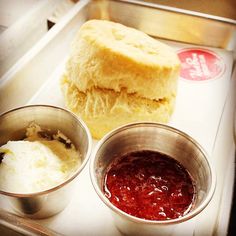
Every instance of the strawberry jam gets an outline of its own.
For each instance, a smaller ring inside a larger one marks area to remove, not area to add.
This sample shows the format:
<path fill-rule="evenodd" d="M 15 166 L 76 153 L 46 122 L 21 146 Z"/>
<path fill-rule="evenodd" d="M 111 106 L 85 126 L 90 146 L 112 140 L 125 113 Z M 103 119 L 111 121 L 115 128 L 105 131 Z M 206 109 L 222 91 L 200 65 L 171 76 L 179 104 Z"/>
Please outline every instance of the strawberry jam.
<path fill-rule="evenodd" d="M 103 189 L 106 197 L 117 207 L 128 214 L 141 218 L 149 220 L 164 220 L 173 219 L 181 217 L 190 211 L 194 198 L 194 186 L 191 177 L 183 166 L 174 159 L 158 152 L 152 151 L 139 151 L 130 153 L 119 158 L 112 162 L 105 175 Z"/>

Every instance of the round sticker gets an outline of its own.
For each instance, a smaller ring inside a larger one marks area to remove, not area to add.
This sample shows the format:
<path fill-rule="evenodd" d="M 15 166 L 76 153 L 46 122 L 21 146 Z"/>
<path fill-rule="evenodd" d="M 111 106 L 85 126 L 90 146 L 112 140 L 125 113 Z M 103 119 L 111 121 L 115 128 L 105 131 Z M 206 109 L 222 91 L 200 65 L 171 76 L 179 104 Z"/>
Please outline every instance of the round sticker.
<path fill-rule="evenodd" d="M 187 49 L 183 49 L 178 52 L 178 56 L 181 62 L 181 67 L 180 76 L 185 79 L 195 81 L 203 81 L 211 79 L 214 79 L 222 75 L 225 69 L 225 65 L 223 61 L 218 55 L 211 51 L 210 50 L 194 48 L 185 48 Z"/>

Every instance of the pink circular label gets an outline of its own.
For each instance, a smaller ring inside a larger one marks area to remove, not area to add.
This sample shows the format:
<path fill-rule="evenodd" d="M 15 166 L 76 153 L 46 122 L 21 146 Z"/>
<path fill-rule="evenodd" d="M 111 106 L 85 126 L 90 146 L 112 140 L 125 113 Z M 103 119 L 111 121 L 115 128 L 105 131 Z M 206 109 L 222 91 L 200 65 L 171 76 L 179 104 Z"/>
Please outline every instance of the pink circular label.
<path fill-rule="evenodd" d="M 185 79 L 195 81 L 203 81 L 216 78 L 223 74 L 223 73 L 225 69 L 225 65 L 223 61 L 218 55 L 211 51 L 205 49 L 191 48 L 185 48 L 187 49 L 183 49 L 178 52 L 178 56 L 181 62 L 181 67 L 180 76 Z"/>

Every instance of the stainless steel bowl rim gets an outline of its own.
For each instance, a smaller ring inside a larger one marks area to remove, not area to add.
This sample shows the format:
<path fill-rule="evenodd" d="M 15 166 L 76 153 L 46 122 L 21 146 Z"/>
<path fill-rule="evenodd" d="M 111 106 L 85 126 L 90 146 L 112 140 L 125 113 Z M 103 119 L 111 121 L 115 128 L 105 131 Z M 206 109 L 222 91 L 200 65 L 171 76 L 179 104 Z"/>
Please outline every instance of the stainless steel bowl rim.
<path fill-rule="evenodd" d="M 121 216 L 125 217 L 129 220 L 138 223 L 142 224 L 157 225 L 167 225 L 171 224 L 180 223 L 192 218 L 201 212 L 208 205 L 214 194 L 216 185 L 216 175 L 211 162 L 207 153 L 199 143 L 194 139 L 186 133 L 168 125 L 160 123 L 154 122 L 133 122 L 135 123 L 130 123 L 119 127 L 113 130 L 104 136 L 97 144 L 91 156 L 90 161 L 90 175 L 91 181 L 96 192 L 102 201 L 113 211 Z M 94 161 L 96 157 L 96 153 L 98 152 L 101 147 L 109 138 L 122 131 L 134 127 L 138 127 L 138 126 L 142 127 L 146 126 L 159 128 L 168 130 L 172 132 L 177 133 L 183 136 L 194 144 L 202 153 L 205 158 L 210 171 L 211 177 L 211 186 L 208 195 L 201 205 L 192 211 L 183 216 L 179 218 L 168 220 L 159 220 L 161 221 L 148 220 L 136 217 L 126 213 L 115 206 L 106 198 L 104 194 L 100 189 L 96 181 L 96 178 L 94 174 Z"/>
<path fill-rule="evenodd" d="M 22 106 L 12 109 L 1 114 L 0 113 L 0 118 L 10 113 L 18 110 L 25 109 L 32 107 L 44 107 L 61 110 L 69 114 L 75 118 L 79 123 L 81 123 L 86 132 L 88 140 L 88 150 L 86 156 L 84 160 L 76 172 L 69 178 L 65 181 L 60 184 L 53 187 L 49 189 L 42 191 L 24 194 L 22 193 L 13 193 L 0 190 L 0 194 L 12 197 L 16 197 L 21 198 L 38 196 L 46 194 L 55 191 L 59 189 L 70 182 L 78 176 L 79 174 L 84 168 L 90 157 L 92 149 L 92 138 L 89 130 L 87 126 L 82 119 L 81 119 L 75 115 L 75 114 L 64 108 L 59 107 L 50 105 L 38 104 L 36 105 L 30 105 Z"/>

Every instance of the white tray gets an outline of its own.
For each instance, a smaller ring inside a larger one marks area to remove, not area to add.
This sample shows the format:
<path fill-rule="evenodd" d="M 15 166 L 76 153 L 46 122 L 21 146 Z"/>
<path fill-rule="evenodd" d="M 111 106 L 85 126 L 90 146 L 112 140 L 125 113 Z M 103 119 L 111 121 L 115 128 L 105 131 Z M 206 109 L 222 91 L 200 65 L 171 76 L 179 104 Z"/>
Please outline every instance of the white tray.
<path fill-rule="evenodd" d="M 207 151 L 216 169 L 218 178 L 216 192 L 209 206 L 197 217 L 175 231 L 175 235 L 213 235 L 214 231 L 217 235 L 226 235 L 231 201 L 234 169 L 232 168 L 234 161 L 235 146 L 233 140 L 233 110 L 235 103 L 236 74 L 232 75 L 232 65 L 233 61 L 232 52 L 220 49 L 209 48 L 222 57 L 226 65 L 226 69 L 223 77 L 213 80 L 197 83 L 180 79 L 175 111 L 169 124 L 187 133 L 197 140 Z M 60 22 L 30 51 L 0 80 L 0 113 L 18 106 L 29 104 L 49 104 L 64 107 L 64 103 L 59 84 L 59 80 L 63 72 L 71 41 L 81 24 L 89 18 L 89 1 L 85 0 L 78 3 L 64 19 Z M 76 235 L 121 235 L 114 225 L 111 214 L 95 193 L 91 184 L 87 165 L 83 172 L 76 180 L 76 188 L 70 205 L 61 213 L 48 219 L 35 221 L 40 224 L 63 234 L 71 236 Z M 180 44 L 166 41 L 177 50 L 184 47 L 195 47 L 191 45 Z M 1 207 L 8 210 L 8 205 L 4 203 Z"/>

